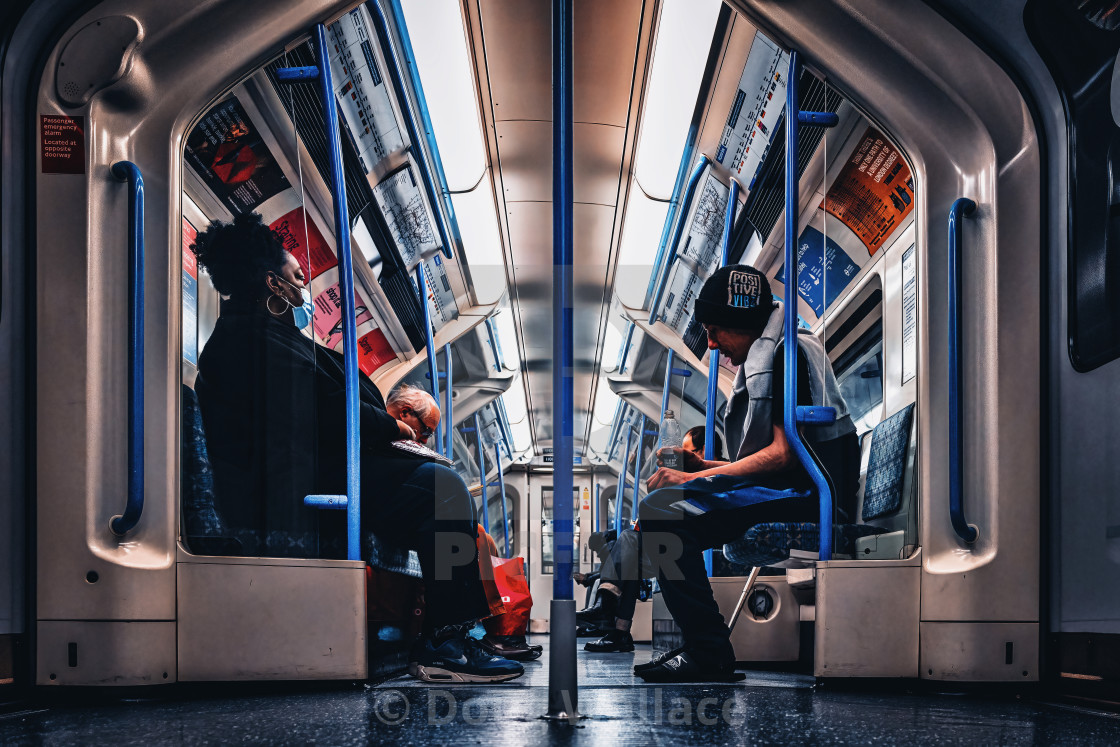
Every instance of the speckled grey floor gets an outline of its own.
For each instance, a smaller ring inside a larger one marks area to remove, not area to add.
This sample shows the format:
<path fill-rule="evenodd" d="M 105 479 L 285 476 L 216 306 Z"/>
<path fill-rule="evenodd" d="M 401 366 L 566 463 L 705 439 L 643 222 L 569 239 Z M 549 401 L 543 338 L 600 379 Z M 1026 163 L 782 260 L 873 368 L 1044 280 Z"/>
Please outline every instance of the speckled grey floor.
<path fill-rule="evenodd" d="M 242 692 L 230 687 L 153 694 L 153 698 L 123 699 L 94 705 L 68 704 L 28 705 L 24 711 L 0 716 L 0 744 L 368 744 L 427 745 L 508 744 L 512 745 L 761 744 L 964 744 L 973 745 L 1120 744 L 1120 718 L 1015 699 L 956 695 L 910 694 L 904 684 L 872 692 L 818 687 L 810 676 L 748 671 L 746 680 L 730 685 L 650 686 L 633 679 L 631 664 L 649 659 L 649 646 L 642 646 L 632 655 L 579 653 L 579 709 L 586 716 L 575 724 L 544 722 L 548 693 L 547 656 L 527 665 L 526 676 L 505 684 L 485 687 L 428 685 L 402 676 L 376 686 L 358 684 L 336 688 L 282 689 L 272 693 Z"/>

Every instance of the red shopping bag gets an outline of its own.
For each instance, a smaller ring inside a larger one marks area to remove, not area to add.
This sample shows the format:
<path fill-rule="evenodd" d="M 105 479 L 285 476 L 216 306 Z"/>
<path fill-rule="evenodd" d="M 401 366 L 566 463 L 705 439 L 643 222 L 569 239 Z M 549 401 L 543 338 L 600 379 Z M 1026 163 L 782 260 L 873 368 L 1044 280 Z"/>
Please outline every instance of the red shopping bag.
<path fill-rule="evenodd" d="M 482 526 L 478 524 L 477 531 L 477 560 L 482 584 L 485 591 L 491 616 L 499 616 L 507 611 L 502 598 L 503 594 L 496 582 L 496 574 L 493 567 L 493 563 L 500 562 L 495 553 L 491 554 L 490 549 L 494 544 L 493 540 L 484 530 Z"/>
<path fill-rule="evenodd" d="M 494 580 L 501 594 L 501 599 L 505 607 L 505 613 L 485 620 L 483 624 L 489 634 L 496 635 L 524 635 L 527 630 L 532 607 L 532 598 L 524 571 L 523 559 L 519 557 L 506 560 L 493 558 Z"/>

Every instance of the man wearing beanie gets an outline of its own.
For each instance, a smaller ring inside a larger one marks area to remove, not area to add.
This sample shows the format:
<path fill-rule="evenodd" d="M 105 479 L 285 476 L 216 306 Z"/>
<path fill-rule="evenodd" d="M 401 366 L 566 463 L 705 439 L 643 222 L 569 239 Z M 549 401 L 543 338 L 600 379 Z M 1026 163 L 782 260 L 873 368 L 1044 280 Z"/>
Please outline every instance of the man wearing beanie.
<path fill-rule="evenodd" d="M 732 462 L 708 461 L 688 452 L 682 453 L 683 470 L 661 468 L 647 481 L 650 493 L 640 504 L 639 519 L 645 554 L 656 568 L 665 603 L 682 632 L 684 646 L 636 667 L 634 672 L 650 682 L 722 681 L 734 678 L 734 656 L 728 628 L 719 611 L 703 563 L 702 551 L 738 539 L 755 523 L 818 521 L 819 507 L 808 476 L 786 438 L 784 427 L 784 309 L 774 301 L 766 275 L 745 264 L 720 268 L 705 283 L 695 303 L 694 314 L 707 333 L 709 349 L 717 349 L 739 368 L 725 412 L 725 436 Z M 843 520 L 853 513 L 858 487 L 860 453 L 854 427 L 823 346 L 807 329 L 798 334 L 798 405 L 834 406 L 838 417 L 833 424 L 803 428 L 800 433 L 830 478 L 838 517 Z M 752 487 L 800 491 L 804 496 L 773 499 L 767 490 L 743 490 Z"/>

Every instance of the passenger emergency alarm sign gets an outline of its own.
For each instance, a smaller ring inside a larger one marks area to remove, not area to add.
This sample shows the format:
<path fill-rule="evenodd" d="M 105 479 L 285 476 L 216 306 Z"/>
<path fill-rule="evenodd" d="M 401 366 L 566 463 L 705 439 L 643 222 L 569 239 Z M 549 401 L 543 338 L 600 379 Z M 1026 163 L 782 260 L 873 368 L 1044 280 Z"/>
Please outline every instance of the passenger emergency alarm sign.
<path fill-rule="evenodd" d="M 84 143 L 85 129 L 84 117 L 41 115 L 41 173 L 66 174 L 85 174 L 85 147 Z"/>

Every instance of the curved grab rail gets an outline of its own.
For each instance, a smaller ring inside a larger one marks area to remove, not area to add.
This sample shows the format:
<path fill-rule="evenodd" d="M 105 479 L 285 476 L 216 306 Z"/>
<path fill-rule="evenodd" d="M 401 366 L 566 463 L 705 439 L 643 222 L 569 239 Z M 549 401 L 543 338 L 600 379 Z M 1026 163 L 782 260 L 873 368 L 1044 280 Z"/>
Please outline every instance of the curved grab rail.
<path fill-rule="evenodd" d="M 819 560 L 826 561 L 831 559 L 833 540 L 832 523 L 833 497 L 826 477 L 806 447 L 798 430 L 797 385 L 797 353 L 798 347 L 797 290 L 786 290 L 784 336 L 784 406 L 783 421 L 786 437 L 797 457 L 814 483 L 820 504 L 819 535 Z M 797 139 L 799 122 L 810 123 L 811 117 L 803 117 L 798 107 L 797 86 L 800 68 L 797 50 L 791 50 L 787 81 L 785 123 L 786 147 L 785 170 L 786 193 L 785 212 L 785 237 L 784 260 L 787 278 L 786 289 L 798 289 L 798 263 L 796 258 L 798 189 L 797 170 Z"/>
<path fill-rule="evenodd" d="M 949 361 L 949 426 L 950 448 L 949 480 L 950 484 L 949 499 L 952 526 L 959 537 L 967 543 L 974 543 L 978 536 L 978 529 L 966 521 L 963 505 L 963 430 L 960 395 L 962 334 L 960 289 L 962 285 L 961 271 L 962 249 L 962 218 L 974 214 L 977 204 L 966 197 L 955 200 L 950 210 L 948 221 L 948 309 L 949 331 L 948 353 Z"/>
<path fill-rule="evenodd" d="M 649 321 L 651 325 L 655 323 L 660 305 L 666 288 L 670 271 L 677 258 L 677 252 L 676 248 L 680 240 L 691 202 L 697 185 L 710 160 L 702 153 L 691 173 L 680 205 L 675 217 L 675 224 L 662 269 L 659 274 L 655 293 L 651 304 Z"/>
<path fill-rule="evenodd" d="M 496 442 L 495 447 L 495 457 L 502 509 L 503 529 L 503 534 L 505 542 L 505 555 L 506 559 L 512 557 L 512 549 L 510 545 L 510 527 L 509 523 L 503 470 L 500 446 Z"/>
<path fill-rule="evenodd" d="M 437 230 L 443 244 L 442 253 L 449 259 L 453 258 L 452 245 L 439 206 L 443 205 L 454 216 L 450 200 L 437 199 L 433 178 L 420 146 L 422 140 L 409 104 L 396 48 L 393 44 L 389 31 L 387 19 L 380 0 L 370 0 L 365 5 L 372 11 L 370 15 L 377 29 L 388 64 L 388 69 L 394 85 L 401 94 L 401 111 L 412 146 L 418 150 L 417 162 L 426 195 L 432 204 Z M 414 84 L 413 89 L 424 125 L 428 132 L 433 132 L 419 78 L 410 67 L 410 79 Z M 394 4 L 393 11 L 399 36 L 409 61 L 413 58 L 411 46 L 402 14 Z M 442 166 L 433 136 L 422 138 L 432 150 L 432 155 L 438 169 L 442 172 Z M 445 181 L 441 172 L 441 186 L 446 189 Z"/>
<path fill-rule="evenodd" d="M 445 448 L 447 458 L 454 461 L 454 436 L 453 393 L 453 368 L 452 349 L 450 344 L 446 344 L 444 348 L 445 362 L 446 393 L 445 400 L 445 412 L 446 418 L 445 433 L 446 439 Z"/>
<path fill-rule="evenodd" d="M 129 401 L 127 434 L 128 466 L 128 497 L 124 514 L 111 517 L 109 527 L 114 535 L 123 536 L 137 525 L 144 508 L 144 230 L 144 182 L 139 168 L 130 161 L 118 161 L 111 166 L 111 173 L 116 179 L 129 182 L 128 214 L 129 294 L 129 308 L 128 395 Z"/>
<path fill-rule="evenodd" d="M 633 432 L 631 427 L 626 426 L 626 442 L 623 459 L 619 471 L 615 497 L 614 528 L 617 533 L 621 533 L 622 529 L 623 505 L 627 483 L 627 468 L 630 454 Z"/>

